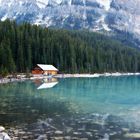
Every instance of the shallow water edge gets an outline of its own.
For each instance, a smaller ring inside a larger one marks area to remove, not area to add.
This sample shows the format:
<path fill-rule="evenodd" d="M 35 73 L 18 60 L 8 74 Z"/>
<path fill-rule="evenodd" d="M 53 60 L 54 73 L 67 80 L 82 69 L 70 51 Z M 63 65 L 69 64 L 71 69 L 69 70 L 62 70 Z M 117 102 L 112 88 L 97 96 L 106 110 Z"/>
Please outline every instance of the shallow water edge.
<path fill-rule="evenodd" d="M 139 76 L 140 74 L 140 73 L 121 73 L 118 72 L 114 73 L 105 73 L 99 74 L 101 73 L 87 74 L 58 74 L 52 77 L 57 78 L 94 78 L 103 77 L 107 77 L 114 76 L 112 77 L 119 76 Z M 12 76 L 10 75 L 6 76 L 8 77 L 2 78 L 0 80 L 0 84 L 5 84 L 11 82 L 18 82 L 22 81 L 20 82 L 27 80 L 40 79 L 44 79 L 49 77 L 45 75 L 32 75 L 32 73 L 30 78 L 27 78 L 25 74 L 18 74 L 18 77 L 16 78 L 8 78 Z"/>

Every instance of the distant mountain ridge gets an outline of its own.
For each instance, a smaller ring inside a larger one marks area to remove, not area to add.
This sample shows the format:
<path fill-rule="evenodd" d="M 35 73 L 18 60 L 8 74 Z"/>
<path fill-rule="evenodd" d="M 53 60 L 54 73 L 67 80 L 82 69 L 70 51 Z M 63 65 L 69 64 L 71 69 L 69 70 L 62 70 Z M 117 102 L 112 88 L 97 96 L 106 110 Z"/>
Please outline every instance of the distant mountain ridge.
<path fill-rule="evenodd" d="M 87 29 L 91 31 L 105 31 L 109 32 L 118 30 L 119 31 L 129 32 L 133 34 L 134 34 L 135 38 L 140 36 L 140 1 L 138 0 L 0 0 L 0 19 L 3 21 L 8 18 L 13 20 L 13 19 L 20 23 L 25 21 L 29 22 L 33 24 L 41 25 L 47 27 L 51 27 L 71 29 Z"/>

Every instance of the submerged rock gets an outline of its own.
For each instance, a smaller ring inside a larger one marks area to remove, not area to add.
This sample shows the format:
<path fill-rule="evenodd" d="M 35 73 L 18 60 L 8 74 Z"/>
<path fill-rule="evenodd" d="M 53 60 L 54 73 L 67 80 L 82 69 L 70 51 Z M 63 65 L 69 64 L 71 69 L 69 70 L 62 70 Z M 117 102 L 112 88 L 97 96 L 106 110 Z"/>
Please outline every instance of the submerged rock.
<path fill-rule="evenodd" d="M 42 140 L 47 139 L 47 136 L 45 135 L 41 135 L 36 139 L 38 140 Z"/>
<path fill-rule="evenodd" d="M 64 132 L 57 130 L 59 131 L 55 131 L 55 134 L 58 135 L 62 135 L 63 133 Z"/>
<path fill-rule="evenodd" d="M 54 137 L 54 140 L 64 140 L 64 138 L 62 137 Z"/>
<path fill-rule="evenodd" d="M 2 126 L 0 126 L 0 140 L 11 140 L 11 139 L 8 134 L 4 132 L 5 130 L 6 129 Z"/>
<path fill-rule="evenodd" d="M 82 133 L 78 132 L 73 132 L 74 135 L 80 135 Z"/>
<path fill-rule="evenodd" d="M 126 133 L 124 136 L 124 137 L 129 138 L 136 138 L 136 139 L 140 138 L 140 133 Z"/>
<path fill-rule="evenodd" d="M 105 134 L 103 139 L 101 140 L 109 140 L 109 135 L 107 134 Z"/>
<path fill-rule="evenodd" d="M 1 133 L 0 134 L 0 140 L 11 140 L 11 139 L 8 135 L 7 133 L 3 132 Z"/>
<path fill-rule="evenodd" d="M 69 133 L 74 129 L 71 127 L 66 127 L 66 132 Z"/>
<path fill-rule="evenodd" d="M 3 132 L 5 129 L 3 126 L 0 126 L 0 132 Z"/>
<path fill-rule="evenodd" d="M 93 136 L 91 132 L 86 132 L 87 135 L 91 137 Z"/>
<path fill-rule="evenodd" d="M 88 138 L 80 138 L 80 140 L 88 140 Z"/>
<path fill-rule="evenodd" d="M 125 132 L 128 132 L 130 130 L 127 128 L 123 128 L 121 129 Z"/>
<path fill-rule="evenodd" d="M 71 140 L 71 137 L 69 136 L 65 136 L 64 139 L 67 140 Z"/>
<path fill-rule="evenodd" d="M 112 132 L 108 134 L 111 136 L 116 135 L 118 133 L 116 132 Z"/>

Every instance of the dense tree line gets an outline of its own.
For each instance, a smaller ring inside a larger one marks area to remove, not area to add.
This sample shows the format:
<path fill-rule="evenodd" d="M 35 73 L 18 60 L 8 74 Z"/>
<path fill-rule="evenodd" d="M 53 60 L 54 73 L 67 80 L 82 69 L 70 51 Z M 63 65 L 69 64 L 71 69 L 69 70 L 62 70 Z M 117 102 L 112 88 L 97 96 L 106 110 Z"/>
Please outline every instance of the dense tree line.
<path fill-rule="evenodd" d="M 119 42 L 111 39 L 103 35 L 97 33 L 93 33 L 86 31 L 71 31 L 42 28 L 42 27 L 25 23 L 18 25 L 13 21 L 6 20 L 5 22 L 0 22 L 0 72 L 6 71 L 10 73 L 15 72 L 25 72 L 28 70 L 30 71 L 37 63 L 48 64 L 52 64 L 58 68 L 60 72 L 71 73 L 84 73 L 105 72 L 136 72 L 140 71 L 140 52 L 138 49 L 125 46 Z"/>

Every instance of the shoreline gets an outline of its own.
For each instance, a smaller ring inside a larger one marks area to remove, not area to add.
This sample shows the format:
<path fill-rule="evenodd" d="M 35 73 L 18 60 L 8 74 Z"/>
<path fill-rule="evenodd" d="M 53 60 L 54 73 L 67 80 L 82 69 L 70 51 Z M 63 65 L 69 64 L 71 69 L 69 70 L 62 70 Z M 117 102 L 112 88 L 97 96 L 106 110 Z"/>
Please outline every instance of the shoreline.
<path fill-rule="evenodd" d="M 91 78 L 106 77 L 112 77 L 127 76 L 139 76 L 140 74 L 140 73 L 121 73 L 118 72 L 114 73 L 105 73 L 99 74 L 101 73 L 87 74 L 59 74 L 54 77 L 58 78 Z"/>
<path fill-rule="evenodd" d="M 55 78 L 92 78 L 107 77 L 112 77 L 127 76 L 140 76 L 140 73 L 121 73 L 118 72 L 114 73 L 104 73 L 100 74 L 102 73 L 87 74 L 58 74 L 52 77 Z M 4 78 L 1 78 L 0 80 L 0 84 L 5 84 L 15 82 L 21 82 L 27 80 L 42 79 L 52 78 L 44 75 L 31 75 L 31 77 L 27 78 L 25 74 L 18 74 L 17 78 L 9 78 L 10 75 Z"/>

